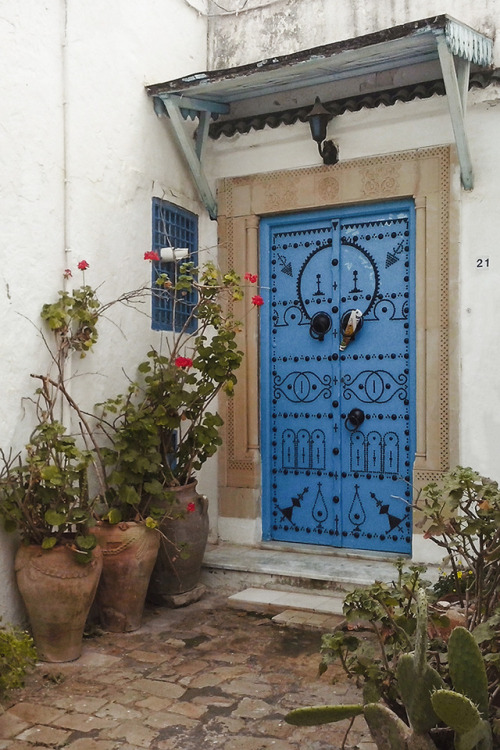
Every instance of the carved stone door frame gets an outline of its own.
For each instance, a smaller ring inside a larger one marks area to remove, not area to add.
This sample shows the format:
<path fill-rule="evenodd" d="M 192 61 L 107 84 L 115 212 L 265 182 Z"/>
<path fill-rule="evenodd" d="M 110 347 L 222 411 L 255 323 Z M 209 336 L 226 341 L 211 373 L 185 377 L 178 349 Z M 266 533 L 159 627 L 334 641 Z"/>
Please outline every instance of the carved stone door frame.
<path fill-rule="evenodd" d="M 220 180 L 218 187 L 219 217 L 219 261 L 222 267 L 232 268 L 243 276 L 246 271 L 256 272 L 258 261 L 259 219 L 269 215 L 404 198 L 414 198 L 416 214 L 416 302 L 417 432 L 413 482 L 416 489 L 437 478 L 450 467 L 457 455 L 456 402 L 458 369 L 452 357 L 456 356 L 455 295 L 450 294 L 457 279 L 456 252 L 459 238 L 453 234 L 458 226 L 456 202 L 451 195 L 451 171 L 456 169 L 449 146 L 444 146 L 356 160 L 335 165 L 257 174 Z M 223 430 L 223 446 L 219 452 L 219 517 L 235 519 L 257 519 L 260 515 L 259 378 L 258 318 L 251 306 L 252 293 L 248 293 L 235 314 L 244 318 L 245 324 L 238 343 L 245 355 L 234 397 L 223 399 L 220 408 L 225 424 Z"/>

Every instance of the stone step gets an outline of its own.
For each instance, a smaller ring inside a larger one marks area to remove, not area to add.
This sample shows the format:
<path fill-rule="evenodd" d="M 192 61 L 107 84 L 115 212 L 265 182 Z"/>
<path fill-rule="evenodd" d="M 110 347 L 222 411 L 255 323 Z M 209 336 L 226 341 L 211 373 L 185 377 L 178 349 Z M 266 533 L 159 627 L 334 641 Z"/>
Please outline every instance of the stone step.
<path fill-rule="evenodd" d="M 369 586 L 376 580 L 388 582 L 397 578 L 397 571 L 394 565 L 396 555 L 391 559 L 373 554 L 360 555 L 334 553 L 330 548 L 309 547 L 310 551 L 305 551 L 303 545 L 299 548 L 278 548 L 270 546 L 250 547 L 222 543 L 208 547 L 205 554 L 201 581 L 211 588 L 220 588 L 236 592 L 249 588 L 268 588 L 302 592 L 345 593 L 359 587 Z M 437 571 L 429 570 L 425 577 L 429 579 L 437 578 Z"/>
<path fill-rule="evenodd" d="M 343 596 L 338 594 L 311 594 L 287 591 L 281 589 L 259 588 L 249 588 L 228 597 L 228 605 L 233 608 L 264 614 L 274 614 L 273 621 L 279 624 L 294 627 L 320 629 L 324 631 L 332 630 L 344 620 L 342 610 Z"/>

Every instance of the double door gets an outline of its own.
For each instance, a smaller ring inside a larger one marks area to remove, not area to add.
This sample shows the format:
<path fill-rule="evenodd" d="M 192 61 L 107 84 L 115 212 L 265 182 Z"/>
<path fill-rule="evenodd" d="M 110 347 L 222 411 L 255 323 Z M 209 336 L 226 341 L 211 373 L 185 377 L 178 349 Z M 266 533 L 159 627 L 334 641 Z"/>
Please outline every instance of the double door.
<path fill-rule="evenodd" d="M 260 238 L 260 280 L 267 302 L 261 309 L 261 423 L 263 532 L 264 539 L 409 554 L 411 550 L 411 475 L 414 456 L 415 406 L 414 260 L 414 209 L 411 200 L 395 203 L 280 216 L 262 220 Z"/>

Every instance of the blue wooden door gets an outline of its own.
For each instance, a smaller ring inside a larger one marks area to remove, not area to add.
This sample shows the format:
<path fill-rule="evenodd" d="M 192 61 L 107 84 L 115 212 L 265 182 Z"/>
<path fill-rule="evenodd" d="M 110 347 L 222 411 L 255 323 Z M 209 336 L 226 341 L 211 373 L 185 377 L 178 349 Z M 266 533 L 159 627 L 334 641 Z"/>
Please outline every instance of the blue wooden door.
<path fill-rule="evenodd" d="M 415 377 L 414 372 L 414 210 L 411 201 L 273 217 L 261 221 L 261 283 L 267 304 L 261 309 L 261 406 L 263 531 L 264 539 L 410 554 L 411 550 L 411 472 L 414 456 Z"/>

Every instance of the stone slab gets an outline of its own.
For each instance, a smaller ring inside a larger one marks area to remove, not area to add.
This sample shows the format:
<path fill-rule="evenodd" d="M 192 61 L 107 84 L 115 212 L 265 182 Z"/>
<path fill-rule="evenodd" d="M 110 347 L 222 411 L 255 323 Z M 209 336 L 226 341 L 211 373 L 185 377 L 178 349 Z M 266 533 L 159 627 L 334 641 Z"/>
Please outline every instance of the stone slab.
<path fill-rule="evenodd" d="M 251 587 L 228 597 L 229 606 L 243 610 L 274 614 L 292 610 L 303 611 L 318 614 L 342 617 L 343 596 L 339 596 L 334 594 L 326 595 L 291 592 L 275 589 Z"/>

